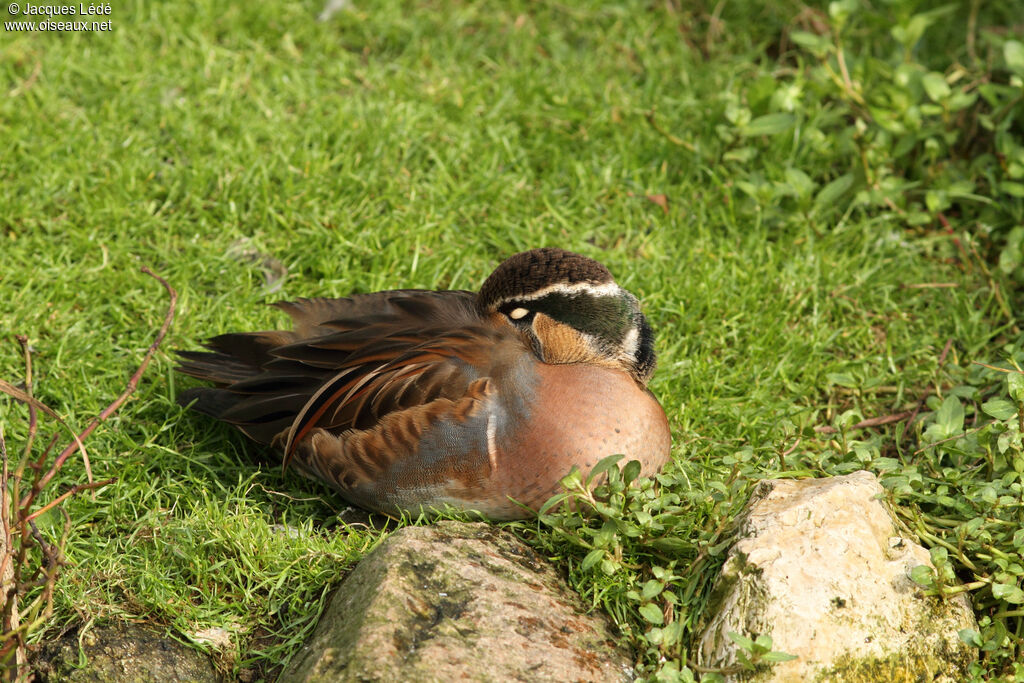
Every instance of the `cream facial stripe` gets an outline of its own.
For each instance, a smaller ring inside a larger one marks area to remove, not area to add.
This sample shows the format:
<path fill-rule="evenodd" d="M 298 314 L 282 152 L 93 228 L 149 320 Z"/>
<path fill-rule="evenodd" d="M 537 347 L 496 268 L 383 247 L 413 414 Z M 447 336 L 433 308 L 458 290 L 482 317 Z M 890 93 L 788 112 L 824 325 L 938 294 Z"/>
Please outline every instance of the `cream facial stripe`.
<path fill-rule="evenodd" d="M 517 320 L 523 318 L 530 312 L 525 308 L 520 307 L 513 310 L 508 314 L 510 318 Z"/>
<path fill-rule="evenodd" d="M 496 308 L 510 301 L 534 301 L 553 293 L 572 295 L 586 293 L 596 297 L 611 296 L 617 296 L 623 290 L 613 281 L 597 285 L 586 283 L 578 283 L 572 284 L 556 283 L 527 294 L 503 298 L 494 303 L 492 307 Z"/>
<path fill-rule="evenodd" d="M 622 347 L 623 351 L 628 358 L 635 356 L 638 347 L 639 335 L 639 331 L 636 327 L 632 327 L 627 333 L 622 343 Z"/>

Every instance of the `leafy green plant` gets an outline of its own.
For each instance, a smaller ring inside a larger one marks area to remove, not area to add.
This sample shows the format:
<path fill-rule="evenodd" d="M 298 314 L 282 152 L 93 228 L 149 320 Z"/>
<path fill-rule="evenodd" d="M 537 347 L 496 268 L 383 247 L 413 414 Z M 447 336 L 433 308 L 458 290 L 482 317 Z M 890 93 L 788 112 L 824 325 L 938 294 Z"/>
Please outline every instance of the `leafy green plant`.
<path fill-rule="evenodd" d="M 747 200 L 742 210 L 780 225 L 806 221 L 822 230 L 856 212 L 885 218 L 889 222 L 921 234 L 969 231 L 985 243 L 1004 273 L 1024 282 L 1024 34 L 1003 11 L 977 3 L 936 5 L 908 0 L 872 5 L 851 0 L 831 1 L 824 12 L 805 7 L 782 33 L 776 46 L 782 55 L 719 97 L 723 121 L 714 127 L 723 147 L 704 150 L 708 157 L 724 165 Z"/>
<path fill-rule="evenodd" d="M 912 570 L 911 578 L 931 594 L 947 597 L 968 593 L 978 618 L 979 630 L 963 630 L 961 638 L 981 651 L 975 674 L 983 678 L 1020 673 L 1018 661 L 1024 651 L 1024 445 L 1024 338 L 1003 348 L 1004 360 L 993 363 L 978 361 L 948 369 L 925 403 L 914 447 L 901 450 L 902 432 L 844 441 L 848 455 L 822 453 L 821 462 L 827 463 L 834 454 L 838 460 L 825 468 L 836 473 L 855 454 L 862 464 L 878 473 L 899 516 L 930 550 L 931 567 L 923 565 Z"/>
<path fill-rule="evenodd" d="M 691 637 L 725 548 L 730 544 L 724 521 L 733 517 L 745 499 L 749 481 L 742 476 L 702 491 L 682 472 L 666 471 L 653 479 L 639 478 L 640 464 L 632 460 L 619 469 L 620 454 L 603 458 L 585 479 L 576 469 L 561 481 L 566 491 L 551 498 L 540 510 L 538 528 L 520 527 L 540 549 L 563 558 L 568 566 L 571 581 L 582 594 L 606 608 L 640 655 L 639 673 L 669 680 L 692 680 L 692 671 L 685 665 Z"/>
<path fill-rule="evenodd" d="M 771 650 L 774 642 L 770 636 L 762 634 L 753 639 L 741 635 L 734 632 L 729 632 L 729 636 L 740 648 L 738 654 L 743 669 L 752 671 L 760 665 L 790 661 L 797 658 L 795 655 Z"/>

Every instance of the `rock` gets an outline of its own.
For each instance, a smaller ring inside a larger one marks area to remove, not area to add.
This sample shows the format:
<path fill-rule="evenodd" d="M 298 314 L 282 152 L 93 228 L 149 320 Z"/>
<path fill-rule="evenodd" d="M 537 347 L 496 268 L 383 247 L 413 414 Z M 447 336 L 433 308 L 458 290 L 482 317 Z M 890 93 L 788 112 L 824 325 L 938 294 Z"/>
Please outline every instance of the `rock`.
<path fill-rule="evenodd" d="M 393 534 L 362 560 L 333 596 L 307 645 L 297 653 L 280 677 L 279 682 L 507 680 L 512 681 L 611 681 L 632 680 L 631 654 L 618 646 L 605 618 L 587 613 L 578 596 L 570 590 L 545 560 L 512 535 L 488 525 L 448 521 L 425 527 L 406 527 Z"/>
<path fill-rule="evenodd" d="M 43 646 L 34 664 L 34 669 L 43 680 L 97 683 L 117 682 L 124 683 L 165 683 L 169 682 L 214 683 L 221 680 L 209 657 L 157 631 L 136 624 L 116 624 L 91 628 L 82 637 L 82 649 L 87 659 L 85 666 L 80 666 L 78 636 L 73 633 Z"/>
<path fill-rule="evenodd" d="M 698 661 L 704 667 L 728 667 L 737 664 L 737 647 L 727 635 L 731 631 L 752 638 L 765 633 L 773 638 L 773 648 L 799 657 L 742 677 L 745 681 L 965 681 L 976 651 L 959 640 L 958 630 L 977 627 L 969 603 L 962 594 L 945 602 L 925 595 L 908 577 L 913 566 L 930 563 L 928 551 L 902 534 L 881 499 L 884 490 L 870 472 L 858 472 L 842 477 L 798 481 L 782 480 L 762 482 L 754 495 L 734 545 L 713 590 L 709 613 L 714 615 L 700 634 Z"/>

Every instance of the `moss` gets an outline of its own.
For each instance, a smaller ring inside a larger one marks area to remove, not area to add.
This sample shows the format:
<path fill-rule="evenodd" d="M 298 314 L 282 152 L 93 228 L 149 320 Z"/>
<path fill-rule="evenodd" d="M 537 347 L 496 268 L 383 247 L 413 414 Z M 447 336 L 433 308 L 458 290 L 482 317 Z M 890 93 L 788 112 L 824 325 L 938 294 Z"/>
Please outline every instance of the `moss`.
<path fill-rule="evenodd" d="M 950 682 L 966 678 L 966 669 L 957 668 L 963 675 L 958 677 L 936 678 L 937 671 L 950 671 L 950 662 L 937 653 L 926 655 L 918 655 L 901 651 L 884 658 L 846 656 L 839 658 L 834 666 L 820 673 L 815 680 L 820 682 L 839 683 L 876 683 L 881 680 L 890 683 L 924 683 L 929 681 L 946 680 Z"/>
<path fill-rule="evenodd" d="M 212 663 L 206 655 L 147 627 L 129 624 L 93 628 L 82 635 L 80 649 L 78 633 L 71 633 L 43 647 L 34 666 L 41 681 L 66 681 L 86 683 L 156 683 L 167 681 L 214 683 L 220 680 Z"/>

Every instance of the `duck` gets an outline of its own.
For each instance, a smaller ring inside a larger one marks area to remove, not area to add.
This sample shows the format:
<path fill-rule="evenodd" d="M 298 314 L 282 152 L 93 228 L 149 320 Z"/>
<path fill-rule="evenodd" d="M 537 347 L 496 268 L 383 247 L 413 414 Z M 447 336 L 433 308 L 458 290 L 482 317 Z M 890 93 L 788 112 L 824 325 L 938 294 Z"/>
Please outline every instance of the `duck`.
<path fill-rule="evenodd" d="M 575 252 L 549 247 L 520 252 L 501 262 L 477 291 L 400 289 L 332 298 L 306 298 L 272 304 L 292 318 L 292 329 L 221 334 L 204 341 L 205 351 L 181 351 L 178 372 L 212 384 L 181 391 L 179 403 L 230 425 L 281 454 L 283 465 L 330 486 L 349 504 L 394 517 L 439 511 L 449 506 L 497 521 L 528 518 L 561 489 L 560 482 L 575 466 L 584 476 L 605 456 L 616 454 L 641 462 L 640 476 L 654 476 L 670 459 L 671 435 L 665 411 L 647 386 L 656 366 L 654 335 L 636 297 L 618 285 L 605 265 Z"/>

